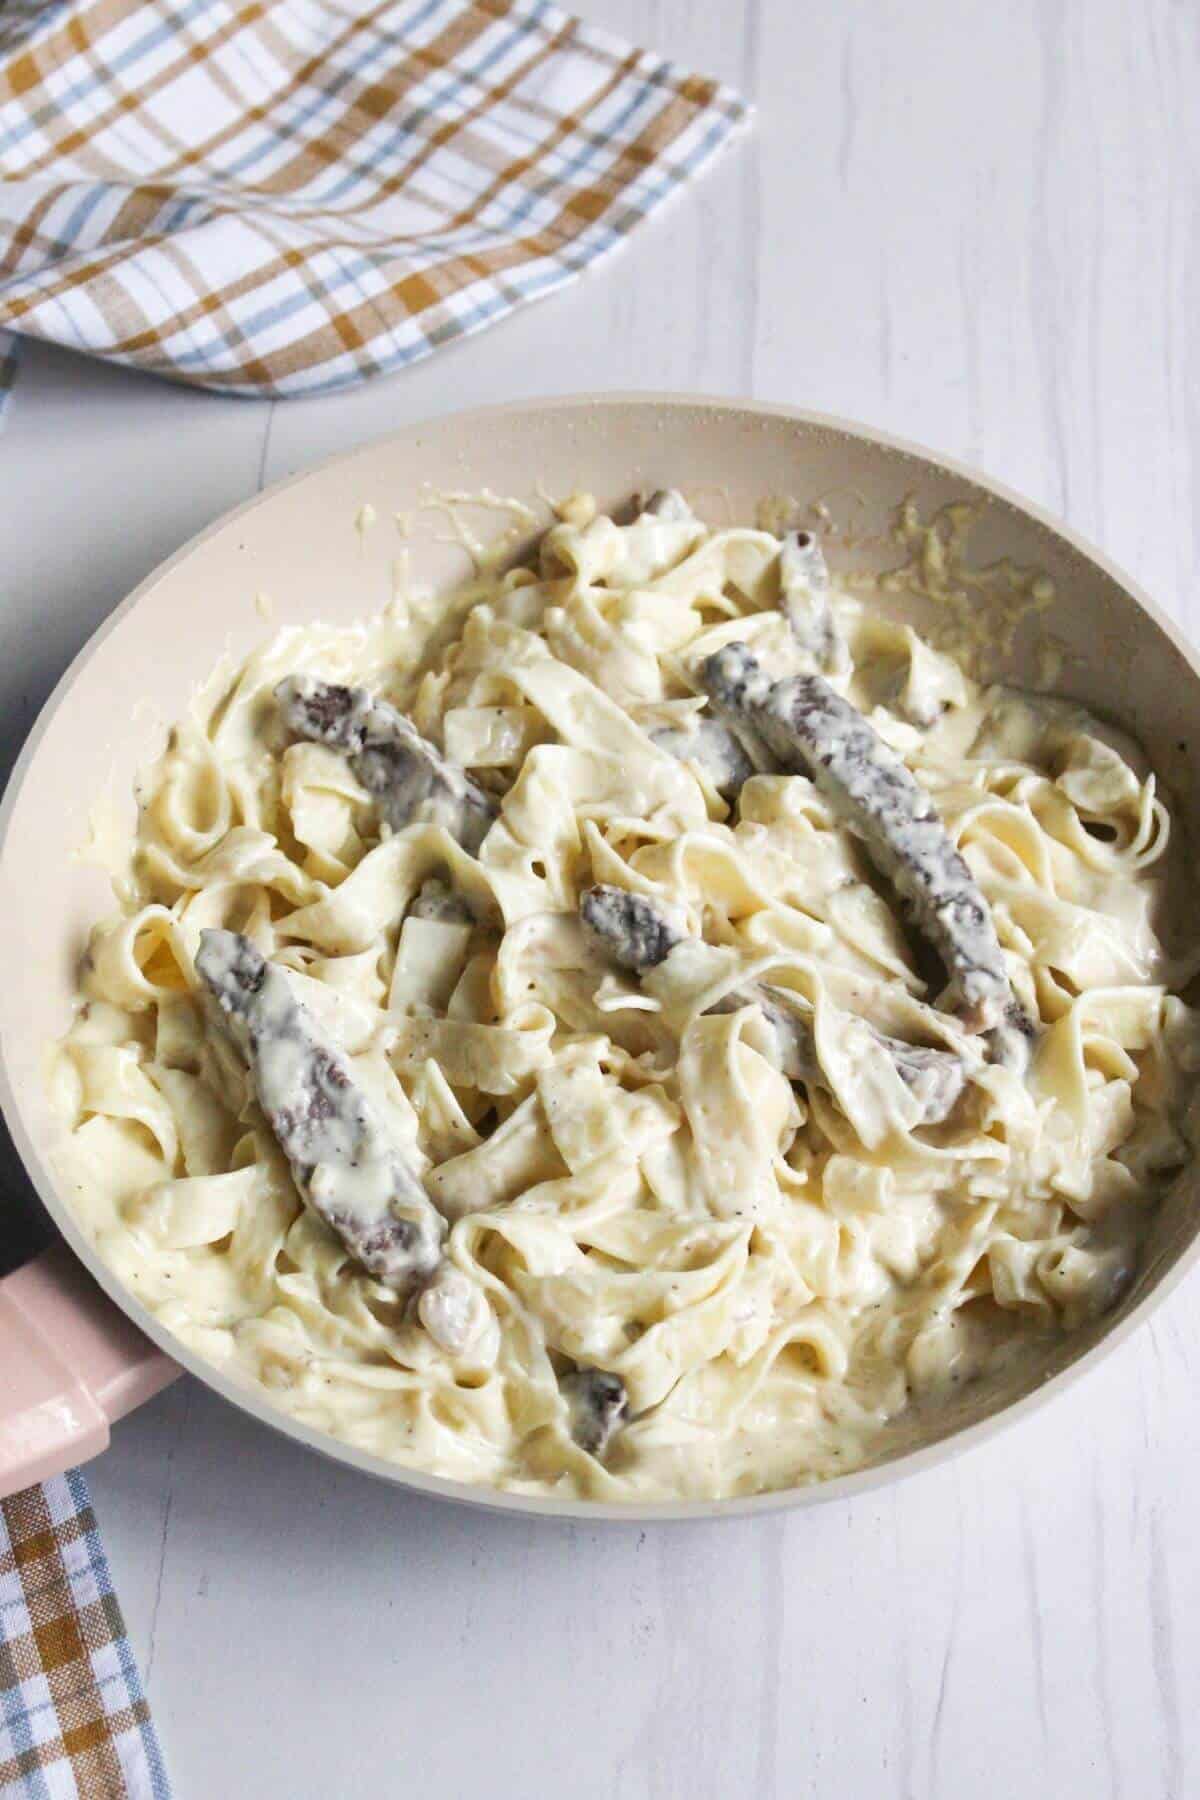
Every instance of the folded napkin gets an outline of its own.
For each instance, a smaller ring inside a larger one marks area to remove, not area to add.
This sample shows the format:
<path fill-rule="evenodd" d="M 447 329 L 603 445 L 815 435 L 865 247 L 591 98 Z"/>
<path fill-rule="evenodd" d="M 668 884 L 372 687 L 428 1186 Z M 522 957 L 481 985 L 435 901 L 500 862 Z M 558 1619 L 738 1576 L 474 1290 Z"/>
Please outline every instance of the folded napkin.
<path fill-rule="evenodd" d="M 747 113 L 734 93 L 536 0 L 197 0 L 12 0 L 0 9 L 0 326 L 228 394 L 282 396 L 328 392 L 398 368 L 564 284 L 612 247 L 705 163 Z"/>
<path fill-rule="evenodd" d="M 0 1502 L 0 1796 L 26 1796 L 38 1800 L 167 1800 L 170 1788 L 82 1476 L 77 1471 Z"/>

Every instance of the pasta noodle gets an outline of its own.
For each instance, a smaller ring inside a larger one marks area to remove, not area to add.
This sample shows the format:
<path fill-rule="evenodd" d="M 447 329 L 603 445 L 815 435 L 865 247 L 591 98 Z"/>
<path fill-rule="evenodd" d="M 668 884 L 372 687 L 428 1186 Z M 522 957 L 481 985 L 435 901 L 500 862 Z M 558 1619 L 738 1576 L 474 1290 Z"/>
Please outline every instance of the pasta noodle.
<path fill-rule="evenodd" d="M 395 1461 L 471 1483 L 616 1500 L 734 1495 L 819 1480 L 884 1454 L 892 1424 L 1018 1355 L 1039 1356 L 1122 1296 L 1161 1195 L 1192 1151 L 1187 1089 L 1200 1060 L 1198 1018 L 1176 995 L 1158 924 L 1171 821 L 1137 750 L 1072 704 L 978 684 L 944 652 L 840 589 L 808 582 L 811 551 L 780 573 L 780 540 L 762 530 L 710 530 L 675 500 L 622 526 L 574 496 L 530 566 L 486 573 L 448 608 L 456 632 L 426 668 L 429 616 L 282 633 L 238 668 L 219 668 L 139 788 L 139 822 L 113 916 L 96 924 L 81 976 L 80 1011 L 53 1064 L 66 1131 L 58 1160 L 79 1216 L 105 1260 L 181 1340 L 306 1423 Z M 810 673 L 819 638 L 829 680 L 918 779 L 988 905 L 1014 1006 L 1033 1026 L 1027 1066 L 995 1057 L 939 992 L 939 979 L 823 787 L 781 768 L 749 737 L 697 736 L 706 658 L 743 643 L 772 682 Z M 303 1198 L 242 1059 L 195 970 L 203 930 L 239 932 L 279 968 L 446 1224 L 442 1264 L 422 1305 L 369 1276 Z M 466 772 L 499 813 L 473 856 L 437 816 L 389 827 L 357 761 L 326 742 L 292 741 L 271 695 L 285 676 L 369 687 Z M 618 888 L 679 920 L 678 947 L 642 975 L 599 956 L 577 913 L 595 884 Z M 928 1123 L 889 1046 L 897 1039 L 961 1060 L 967 1083 L 947 1116 Z M 822 1080 L 787 1078 L 751 992 L 780 995 L 805 1020 Z M 603 1369 L 629 1410 L 613 1436 L 573 1434 L 564 1376 Z M 457 1349 L 444 1344 L 463 1294 L 473 1323 Z M 803 636 L 788 624 L 816 596 Z"/>

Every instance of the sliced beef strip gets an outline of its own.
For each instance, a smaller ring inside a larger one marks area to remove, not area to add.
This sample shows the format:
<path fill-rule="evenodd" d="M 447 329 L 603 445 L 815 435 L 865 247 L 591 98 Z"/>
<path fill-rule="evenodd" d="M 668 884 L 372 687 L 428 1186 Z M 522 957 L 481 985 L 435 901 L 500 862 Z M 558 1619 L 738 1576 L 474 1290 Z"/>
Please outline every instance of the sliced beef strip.
<path fill-rule="evenodd" d="M 631 972 L 642 973 L 662 964 L 687 937 L 681 918 L 647 897 L 602 884 L 585 891 L 580 900 L 580 915 L 589 938 L 610 959 Z M 709 1010 L 724 1014 L 755 1006 L 772 1032 L 779 1068 L 790 1081 L 828 1090 L 810 1023 L 785 989 L 755 981 L 727 993 Z M 940 1122 L 950 1114 L 965 1085 L 966 1072 L 961 1059 L 948 1052 L 906 1043 L 867 1027 L 887 1051 L 899 1075 L 923 1107 L 920 1123 Z"/>
<path fill-rule="evenodd" d="M 497 815 L 495 803 L 461 768 L 446 759 L 395 707 L 372 696 L 365 688 L 337 685 L 304 675 L 289 676 L 274 691 L 285 722 L 294 735 L 340 751 L 348 757 L 359 780 L 376 801 L 382 816 L 395 831 L 414 821 L 440 824 L 470 854 L 476 853 Z"/>

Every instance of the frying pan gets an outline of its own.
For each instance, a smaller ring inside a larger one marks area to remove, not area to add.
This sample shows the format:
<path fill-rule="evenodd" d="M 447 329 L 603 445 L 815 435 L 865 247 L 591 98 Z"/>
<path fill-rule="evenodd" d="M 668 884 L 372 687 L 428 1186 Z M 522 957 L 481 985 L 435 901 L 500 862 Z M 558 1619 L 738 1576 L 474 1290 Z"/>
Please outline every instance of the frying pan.
<path fill-rule="evenodd" d="M 112 905 L 105 875 L 77 856 L 102 790 L 131 825 L 133 778 L 225 650 L 240 658 L 281 624 L 361 619 L 392 598 L 397 556 L 410 558 L 409 578 L 439 591 L 464 578 L 469 559 L 431 495 L 486 490 L 536 505 L 539 493 L 585 488 L 610 508 L 636 490 L 679 485 L 712 523 L 751 522 L 764 495 L 824 506 L 834 565 L 876 575 L 903 562 L 892 527 L 906 501 L 926 520 L 951 503 L 972 503 L 971 562 L 980 568 L 1005 558 L 1054 582 L 1054 601 L 1021 627 L 1000 672 L 1022 685 L 1040 684 L 1049 646 L 1060 669 L 1054 688 L 1126 727 L 1144 746 L 1189 837 L 1200 827 L 1200 664 L 1178 633 L 1130 579 L 1074 534 L 998 485 L 944 458 L 840 419 L 746 402 L 642 395 L 568 398 L 471 412 L 420 425 L 276 487 L 211 527 L 147 580 L 94 635 L 62 679 L 31 732 L 0 808 L 0 1105 L 30 1177 L 66 1242 L 0 1283 L 0 1495 L 101 1451 L 111 1423 L 185 1369 L 260 1421 L 338 1460 L 410 1489 L 481 1506 L 546 1515 L 654 1519 L 739 1515 L 850 1495 L 947 1458 L 1064 1390 L 1147 1318 L 1200 1256 L 1200 1171 L 1185 1171 L 1159 1211 L 1137 1281 L 1117 1310 L 1065 1341 L 1043 1367 L 976 1383 L 935 1414 L 902 1418 L 875 1465 L 821 1485 L 733 1500 L 624 1507 L 509 1494 L 452 1482 L 383 1461 L 296 1422 L 275 1408 L 266 1390 L 232 1380 L 177 1342 L 104 1265 L 77 1222 L 50 1160 L 64 1129 L 46 1094 L 46 1051 L 69 1024 L 79 956 L 92 922 Z M 464 516 L 487 537 L 505 515 L 485 509 Z M 396 515 L 409 516 L 411 536 L 398 535 Z"/>

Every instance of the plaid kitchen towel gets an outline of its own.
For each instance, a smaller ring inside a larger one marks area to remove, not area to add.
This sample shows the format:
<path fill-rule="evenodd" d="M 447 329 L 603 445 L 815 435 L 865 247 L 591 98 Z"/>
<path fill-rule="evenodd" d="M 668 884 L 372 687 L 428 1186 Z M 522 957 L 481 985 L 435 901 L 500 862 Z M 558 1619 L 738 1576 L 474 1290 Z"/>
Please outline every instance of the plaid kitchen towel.
<path fill-rule="evenodd" d="M 564 284 L 615 245 L 713 155 L 747 111 L 735 94 L 539 0 L 99 0 L 11 0 L 0 8 L 0 326 L 229 394 L 283 396 L 327 392 L 403 366 Z"/>
<path fill-rule="evenodd" d="M 82 1475 L 76 1471 L 0 1502 L 0 1796 L 51 1800 L 168 1800 L 169 1785 Z"/>

